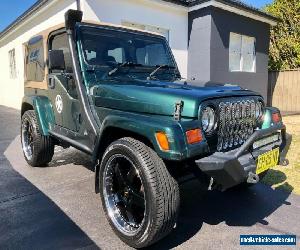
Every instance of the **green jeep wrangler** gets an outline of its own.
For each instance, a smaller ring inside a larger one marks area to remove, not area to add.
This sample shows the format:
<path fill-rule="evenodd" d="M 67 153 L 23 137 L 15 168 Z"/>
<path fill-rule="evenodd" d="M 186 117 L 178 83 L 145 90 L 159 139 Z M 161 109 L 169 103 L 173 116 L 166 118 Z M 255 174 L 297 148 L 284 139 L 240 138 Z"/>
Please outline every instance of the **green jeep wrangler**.
<path fill-rule="evenodd" d="M 95 189 L 100 195 L 107 218 L 114 231 L 124 242 L 133 247 L 138 248 L 149 246 L 169 234 L 176 224 L 180 203 L 178 180 L 179 176 L 191 171 L 207 183 L 208 190 L 215 188 L 223 190 L 242 184 L 249 185 L 257 183 L 270 167 L 277 165 L 282 159 L 282 152 L 286 143 L 286 129 L 282 122 L 279 109 L 266 107 L 262 95 L 228 84 L 199 83 L 192 81 L 182 80 L 172 53 L 165 38 L 159 35 L 107 24 L 82 23 L 82 11 L 69 10 L 65 15 L 65 23 L 52 28 L 37 35 L 24 44 L 25 55 L 25 95 L 22 102 L 21 142 L 26 161 L 33 167 L 47 165 L 53 157 L 55 144 L 65 147 L 71 146 L 91 155 L 95 165 Z"/>

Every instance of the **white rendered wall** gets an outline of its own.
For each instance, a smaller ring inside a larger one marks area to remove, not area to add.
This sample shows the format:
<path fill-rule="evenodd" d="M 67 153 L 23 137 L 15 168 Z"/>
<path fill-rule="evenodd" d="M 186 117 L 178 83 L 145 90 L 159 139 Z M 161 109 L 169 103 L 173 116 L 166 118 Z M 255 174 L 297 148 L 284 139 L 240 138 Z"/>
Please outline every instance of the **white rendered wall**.
<path fill-rule="evenodd" d="M 188 54 L 187 50 L 188 46 L 188 10 L 180 6 L 171 4 L 157 0 L 82 0 L 82 9 L 84 13 L 84 20 L 92 20 L 121 25 L 122 21 L 126 21 L 163 28 L 169 30 L 169 42 L 182 76 L 187 77 L 187 66 Z"/>
<path fill-rule="evenodd" d="M 76 0 L 53 0 L 53 1 L 21 24 L 7 35 L 0 39 L 0 105 L 21 109 L 21 102 L 24 92 L 24 65 L 23 44 L 36 34 L 50 27 L 64 22 L 64 14 L 69 8 L 76 9 Z M 10 79 L 9 74 L 9 60 L 8 51 L 15 48 L 17 77 L 16 79 Z"/>

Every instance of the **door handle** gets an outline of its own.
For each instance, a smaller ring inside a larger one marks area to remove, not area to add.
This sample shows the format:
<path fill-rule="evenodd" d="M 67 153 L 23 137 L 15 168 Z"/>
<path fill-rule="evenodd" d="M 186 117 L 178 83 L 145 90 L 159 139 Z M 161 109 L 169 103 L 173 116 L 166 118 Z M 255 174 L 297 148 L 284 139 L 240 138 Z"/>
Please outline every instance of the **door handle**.
<path fill-rule="evenodd" d="M 55 79 L 51 77 L 48 79 L 48 85 L 50 89 L 54 89 L 55 87 Z"/>

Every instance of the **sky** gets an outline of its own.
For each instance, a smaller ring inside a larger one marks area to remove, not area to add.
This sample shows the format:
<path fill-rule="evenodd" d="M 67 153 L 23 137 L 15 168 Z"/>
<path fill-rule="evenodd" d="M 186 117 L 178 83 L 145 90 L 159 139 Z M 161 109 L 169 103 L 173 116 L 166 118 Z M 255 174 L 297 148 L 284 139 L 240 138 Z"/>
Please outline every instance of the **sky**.
<path fill-rule="evenodd" d="M 18 17 L 31 6 L 37 1 L 35 0 L 0 0 L 0 14 L 1 12 L 0 21 L 0 32 L 4 29 Z"/>
<path fill-rule="evenodd" d="M 267 4 L 269 4 L 273 1 L 271 0 L 243 0 L 244 3 L 245 1 L 245 3 L 255 7 L 260 8 L 264 7 Z"/>
<path fill-rule="evenodd" d="M 35 0 L 0 0 L 0 11 L 1 15 L 0 20 L 0 32 L 4 29 L 32 5 L 37 1 Z M 255 7 L 260 8 L 273 1 L 271 0 L 241 0 L 244 2 Z"/>

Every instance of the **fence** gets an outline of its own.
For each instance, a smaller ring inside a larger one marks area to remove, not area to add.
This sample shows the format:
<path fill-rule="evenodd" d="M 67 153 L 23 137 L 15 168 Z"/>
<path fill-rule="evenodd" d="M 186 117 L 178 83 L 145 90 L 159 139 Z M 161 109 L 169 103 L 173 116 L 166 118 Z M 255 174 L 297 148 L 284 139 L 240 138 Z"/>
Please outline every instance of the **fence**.
<path fill-rule="evenodd" d="M 300 113 L 300 69 L 296 70 L 280 71 L 269 71 L 268 90 L 268 104 L 279 108 L 282 112 L 289 113 Z"/>

